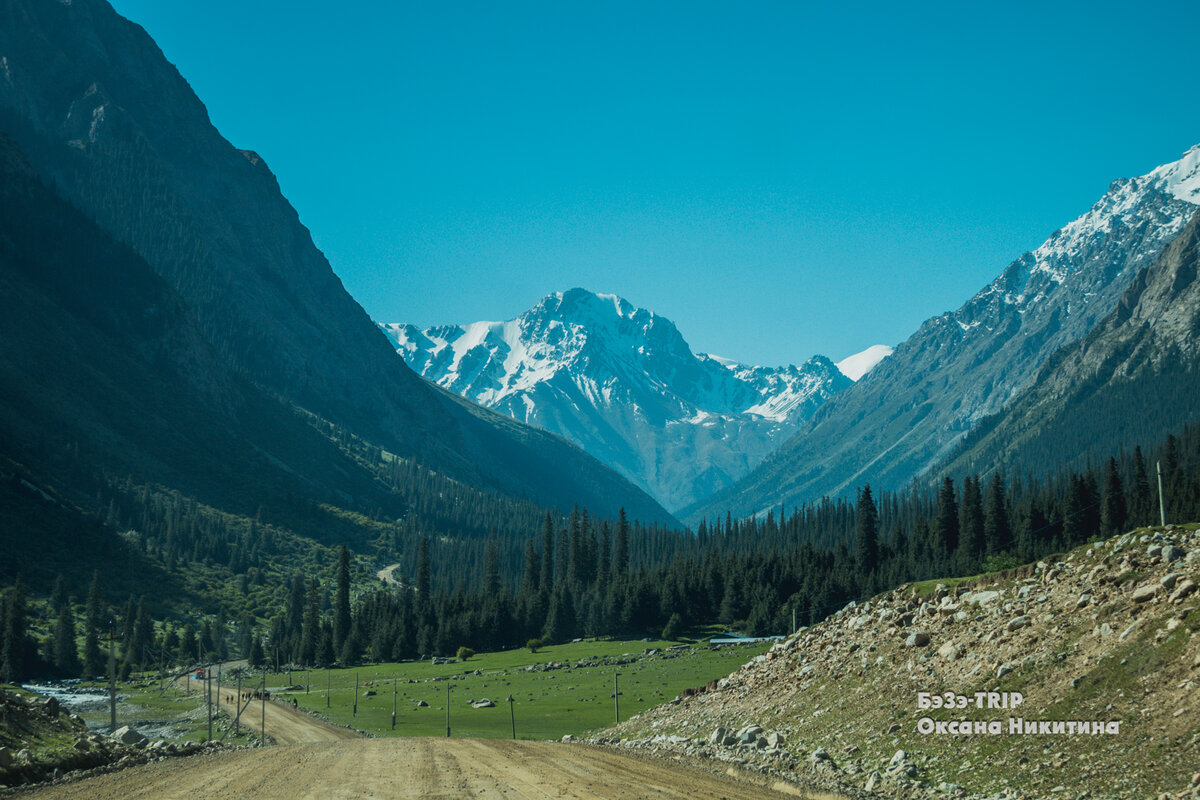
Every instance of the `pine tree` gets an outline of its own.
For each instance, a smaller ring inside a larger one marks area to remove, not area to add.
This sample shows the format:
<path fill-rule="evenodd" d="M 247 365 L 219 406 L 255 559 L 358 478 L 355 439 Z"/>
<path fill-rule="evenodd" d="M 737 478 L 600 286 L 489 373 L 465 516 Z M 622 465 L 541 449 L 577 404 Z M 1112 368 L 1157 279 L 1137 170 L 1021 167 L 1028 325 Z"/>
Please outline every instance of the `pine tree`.
<path fill-rule="evenodd" d="M 58 675 L 73 677 L 80 674 L 81 667 L 77 647 L 73 612 L 63 576 L 59 575 L 52 597 L 52 606 L 56 616 L 56 620 L 54 632 L 53 661 L 55 671 Z"/>
<path fill-rule="evenodd" d="M 352 622 L 351 615 L 349 593 L 350 586 L 349 567 L 349 560 L 347 548 L 343 545 L 340 550 L 336 576 L 336 586 L 333 646 L 337 653 L 341 652 L 349 635 Z M 427 559 L 426 541 L 422 540 L 422 552 Z"/>
<path fill-rule="evenodd" d="M 554 584 L 554 545 L 555 535 L 554 522 L 550 512 L 546 512 L 543 522 L 542 533 L 541 567 L 539 589 L 545 592 L 551 591 Z"/>
<path fill-rule="evenodd" d="M 984 527 L 984 517 L 978 477 L 967 476 L 963 481 L 962 502 L 960 513 L 960 534 L 965 556 L 973 563 L 981 562 L 987 550 Z"/>
<path fill-rule="evenodd" d="M 943 552 L 947 556 L 951 555 L 957 550 L 959 543 L 959 521 L 958 508 L 953 480 L 947 476 L 944 480 L 938 498 L 938 515 L 936 521 L 936 531 L 938 540 Z"/>
<path fill-rule="evenodd" d="M 879 553 L 878 532 L 878 514 L 869 483 L 859 492 L 857 508 L 857 560 L 861 574 L 865 576 L 875 572 L 878 567 Z"/>
<path fill-rule="evenodd" d="M 100 649 L 99 642 L 104 614 L 104 604 L 99 570 L 94 573 L 88 596 L 86 607 L 84 653 L 81 678 L 92 679 L 102 674 L 105 670 L 105 658 Z"/>
<path fill-rule="evenodd" d="M 1110 457 L 1107 466 L 1100 521 L 1102 536 L 1108 537 L 1124 532 L 1127 516 L 1127 512 L 1123 488 L 1116 459 Z"/>
<path fill-rule="evenodd" d="M 625 509 L 621 508 L 619 512 L 618 525 L 615 538 L 612 577 L 614 582 L 624 580 L 628 577 L 629 563 L 629 537 L 630 527 L 626 515 Z"/>
<path fill-rule="evenodd" d="M 303 627 L 300 648 L 300 663 L 312 666 L 317 663 L 318 650 L 320 643 L 320 595 L 318 582 L 314 579 L 309 582 L 306 597 L 303 619 Z"/>
<path fill-rule="evenodd" d="M 1136 446 L 1134 453 L 1134 482 L 1132 503 L 1130 510 L 1136 524 L 1149 524 L 1153 518 L 1152 507 L 1152 493 L 1146 470 L 1145 460 L 1140 446 Z"/>
<path fill-rule="evenodd" d="M 417 598 L 423 613 L 427 610 L 431 602 L 431 565 L 429 549 L 429 541 L 427 537 L 422 537 L 419 548 L 416 582 Z"/>
<path fill-rule="evenodd" d="M 0 643 L 0 675 L 6 683 L 17 684 L 26 676 L 26 602 L 21 580 L 19 575 L 15 584 L 5 596 L 4 609 L 4 628 L 3 639 Z"/>
<path fill-rule="evenodd" d="M 1008 552 L 1013 548 L 1013 536 L 1008 511 L 1003 477 L 997 472 L 993 474 L 989 482 L 984 518 L 984 533 L 987 555 L 993 555 Z"/>

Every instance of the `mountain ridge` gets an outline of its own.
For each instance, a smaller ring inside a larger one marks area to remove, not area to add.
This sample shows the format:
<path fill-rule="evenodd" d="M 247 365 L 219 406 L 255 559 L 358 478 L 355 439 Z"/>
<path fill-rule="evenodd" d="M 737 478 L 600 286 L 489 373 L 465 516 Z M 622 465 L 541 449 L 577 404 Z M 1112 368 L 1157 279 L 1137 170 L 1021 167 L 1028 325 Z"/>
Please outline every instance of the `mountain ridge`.
<path fill-rule="evenodd" d="M 869 373 L 820 409 L 797 433 L 737 485 L 680 512 L 690 523 L 731 511 L 738 516 L 850 492 L 866 482 L 880 488 L 898 488 L 940 463 L 975 425 L 1004 408 L 1032 383 L 1041 364 L 1062 346 L 1085 336 L 1114 307 L 1131 281 L 1180 232 L 1197 207 L 1192 201 L 1200 196 L 1200 145 L 1141 177 L 1112 181 L 1106 194 L 1086 213 L 1057 231 L 1038 248 L 1018 258 L 959 309 L 930 318 Z"/>
<path fill-rule="evenodd" d="M 104 229 L 144 258 L 186 301 L 215 354 L 271 394 L 357 434 L 402 457 L 413 458 L 466 483 L 568 510 L 577 503 L 614 519 L 623 505 L 632 517 L 673 525 L 674 519 L 647 495 L 570 444 L 496 414 L 469 408 L 415 376 L 396 356 L 359 305 L 348 295 L 259 154 L 233 147 L 212 125 L 203 104 L 142 28 L 124 19 L 102 0 L 77 0 L 69 4 L 38 0 L 1 0 L 0 13 L 0 124 L 20 145 L 39 174 Z"/>
<path fill-rule="evenodd" d="M 617 296 L 577 288 L 548 295 L 514 320 L 419 328 L 399 322 L 380 326 L 415 372 L 448 389 L 508 415 L 565 436 L 647 489 L 668 507 L 679 507 L 744 473 L 823 402 L 851 383 L 825 356 L 815 356 L 803 364 L 776 368 L 749 366 L 724 358 L 694 353 L 671 321 Z"/>

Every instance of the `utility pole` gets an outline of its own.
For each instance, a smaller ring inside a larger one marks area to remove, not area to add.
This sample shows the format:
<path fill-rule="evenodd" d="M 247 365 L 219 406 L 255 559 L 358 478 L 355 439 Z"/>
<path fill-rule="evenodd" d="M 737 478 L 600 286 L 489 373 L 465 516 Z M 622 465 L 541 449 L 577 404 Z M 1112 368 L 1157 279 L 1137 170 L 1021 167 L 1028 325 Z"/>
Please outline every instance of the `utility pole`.
<path fill-rule="evenodd" d="M 1156 461 L 1157 480 L 1160 505 L 1160 525 L 1165 528 L 1165 507 L 1163 490 L 1161 461 Z"/>
<path fill-rule="evenodd" d="M 512 729 L 512 739 L 516 739 L 515 728 L 514 698 L 512 694 L 511 694 L 506 698 L 510 706 L 510 718 Z"/>
<path fill-rule="evenodd" d="M 109 627 L 109 679 L 110 701 L 110 732 L 116 731 L 117 726 L 116 697 L 116 673 L 115 650 L 115 638 L 114 623 L 110 618 Z"/>
<path fill-rule="evenodd" d="M 326 695 L 327 703 L 327 708 L 330 708 L 331 681 L 331 670 L 327 667 L 327 691 Z"/>
<path fill-rule="evenodd" d="M 237 688 L 237 712 L 235 716 L 234 723 L 235 730 L 234 733 L 236 737 L 240 731 L 239 723 L 242 707 L 242 677 L 240 672 L 238 673 Z"/>
<path fill-rule="evenodd" d="M 359 675 L 356 671 L 355 682 L 354 700 L 352 710 L 352 716 L 356 717 L 357 713 L 358 698 L 359 688 Z"/>
<path fill-rule="evenodd" d="M 205 685 L 206 695 L 207 717 L 207 724 L 208 732 L 207 741 L 212 742 L 212 689 L 211 666 L 205 672 Z"/>
<path fill-rule="evenodd" d="M 266 691 L 266 669 L 264 666 L 262 681 L 261 702 L 261 725 L 260 746 L 265 746 L 265 713 Z"/>
<path fill-rule="evenodd" d="M 614 695 L 615 721 L 618 725 L 620 721 L 619 712 L 619 683 L 618 681 L 619 673 L 614 672 Z"/>
<path fill-rule="evenodd" d="M 791 633 L 794 635 L 797 629 L 796 622 L 796 609 L 793 604 L 792 613 L 792 626 Z"/>
<path fill-rule="evenodd" d="M 393 706 L 391 720 L 391 729 L 394 730 L 396 725 L 397 703 L 397 682 L 395 678 L 393 680 Z"/>
<path fill-rule="evenodd" d="M 451 738 L 450 711 L 450 694 L 451 686 L 447 683 L 446 690 L 446 737 Z"/>

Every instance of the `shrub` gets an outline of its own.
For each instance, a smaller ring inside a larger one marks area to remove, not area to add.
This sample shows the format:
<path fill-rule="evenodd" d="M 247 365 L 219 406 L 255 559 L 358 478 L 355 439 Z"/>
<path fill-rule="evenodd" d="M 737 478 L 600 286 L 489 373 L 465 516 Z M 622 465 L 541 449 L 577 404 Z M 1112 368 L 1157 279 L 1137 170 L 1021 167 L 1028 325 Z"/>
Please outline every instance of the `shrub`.
<path fill-rule="evenodd" d="M 460 661 L 465 661 L 477 654 L 473 649 L 465 646 L 460 646 L 457 651 L 457 656 Z"/>

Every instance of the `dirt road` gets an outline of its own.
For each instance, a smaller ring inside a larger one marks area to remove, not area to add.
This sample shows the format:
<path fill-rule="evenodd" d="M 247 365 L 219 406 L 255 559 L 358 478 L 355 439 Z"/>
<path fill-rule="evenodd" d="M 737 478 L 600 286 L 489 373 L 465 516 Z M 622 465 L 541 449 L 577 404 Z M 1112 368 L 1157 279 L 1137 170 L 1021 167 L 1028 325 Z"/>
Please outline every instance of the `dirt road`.
<path fill-rule="evenodd" d="M 255 732 L 259 731 L 262 725 L 265 705 L 266 732 L 278 745 L 297 744 L 358 738 L 359 734 L 354 731 L 333 725 L 305 713 L 268 701 L 264 704 L 259 700 L 252 700 L 248 707 L 244 707 L 240 721 L 241 725 Z M 232 720 L 237 715 L 237 692 L 233 689 L 221 691 L 220 700 L 221 706 Z"/>
<path fill-rule="evenodd" d="M 403 739 L 361 739 L 265 748 L 162 761 L 82 781 L 16 794 L 22 800 L 135 800 L 139 798 L 160 800 L 243 800 L 249 796 L 261 800 L 335 800 L 339 798 L 476 798 L 584 800 L 629 799 L 654 797 L 682 800 L 745 800 L 783 796 L 769 788 L 706 772 L 682 764 L 642 759 L 584 745 L 500 740 L 407 738 Z"/>

